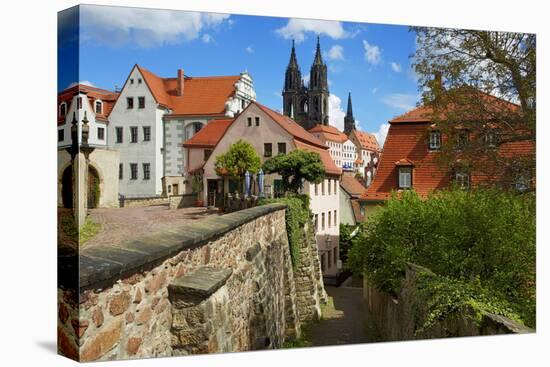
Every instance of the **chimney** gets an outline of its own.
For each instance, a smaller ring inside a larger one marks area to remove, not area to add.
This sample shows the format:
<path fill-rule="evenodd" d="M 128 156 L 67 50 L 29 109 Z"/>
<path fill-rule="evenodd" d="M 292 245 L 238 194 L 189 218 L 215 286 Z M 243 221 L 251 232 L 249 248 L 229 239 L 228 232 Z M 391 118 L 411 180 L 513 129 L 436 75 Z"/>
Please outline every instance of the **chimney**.
<path fill-rule="evenodd" d="M 178 96 L 182 96 L 184 92 L 184 70 L 182 69 L 178 69 L 177 80 L 177 94 Z"/>

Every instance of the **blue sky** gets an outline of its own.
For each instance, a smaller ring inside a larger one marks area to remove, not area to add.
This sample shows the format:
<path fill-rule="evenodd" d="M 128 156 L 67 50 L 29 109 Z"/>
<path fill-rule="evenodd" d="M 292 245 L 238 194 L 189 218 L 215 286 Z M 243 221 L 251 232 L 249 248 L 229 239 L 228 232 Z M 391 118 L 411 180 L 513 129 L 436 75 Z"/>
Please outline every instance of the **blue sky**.
<path fill-rule="evenodd" d="M 188 76 L 235 75 L 246 69 L 253 77 L 258 101 L 276 110 L 281 110 L 284 74 L 289 58 L 292 38 L 296 40 L 297 55 L 303 76 L 307 76 L 314 56 L 316 38 L 319 34 L 324 60 L 328 66 L 329 89 L 331 93 L 330 106 L 330 119 L 332 124 L 342 129 L 348 91 L 352 93 L 354 114 L 361 130 L 377 133 L 380 140 L 384 138 L 388 120 L 413 107 L 420 97 L 409 57 L 415 50 L 415 35 L 405 26 L 235 15 L 81 5 L 79 22 L 60 20 L 58 89 L 62 90 L 75 81 L 86 81 L 98 87 L 111 90 L 122 86 L 133 65 L 137 63 L 163 77 L 175 77 L 178 68 L 183 68 Z M 69 56 L 78 48 L 80 65 L 77 76 Z"/>

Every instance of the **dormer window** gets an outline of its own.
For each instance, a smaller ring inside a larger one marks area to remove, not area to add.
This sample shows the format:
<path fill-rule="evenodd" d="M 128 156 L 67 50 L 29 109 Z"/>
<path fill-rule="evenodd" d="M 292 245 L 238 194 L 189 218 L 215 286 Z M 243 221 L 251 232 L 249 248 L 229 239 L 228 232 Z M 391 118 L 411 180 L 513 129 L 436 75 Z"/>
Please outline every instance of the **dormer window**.
<path fill-rule="evenodd" d="M 67 106 L 65 102 L 63 102 L 60 105 L 59 110 L 59 114 L 62 118 L 63 117 L 66 115 L 66 110 Z"/>
<path fill-rule="evenodd" d="M 485 144 L 487 148 L 496 148 L 498 140 L 498 132 L 495 130 L 497 129 L 489 129 L 485 134 Z"/>
<path fill-rule="evenodd" d="M 456 143 L 455 147 L 459 150 L 464 149 L 469 141 L 469 134 L 468 130 L 464 129 L 462 129 L 457 132 L 456 137 Z"/>
<path fill-rule="evenodd" d="M 464 189 L 469 189 L 470 187 L 470 176 L 467 172 L 463 171 L 457 171 L 455 174 L 455 182 L 459 188 Z"/>
<path fill-rule="evenodd" d="M 412 167 L 399 167 L 399 189 L 411 189 L 412 187 Z"/>
<path fill-rule="evenodd" d="M 95 113 L 98 114 L 102 114 L 102 102 L 100 101 L 96 101 L 95 104 Z"/>
<path fill-rule="evenodd" d="M 429 132 L 429 150 L 433 151 L 437 151 L 441 149 L 441 132 L 437 130 L 433 130 Z"/>
<path fill-rule="evenodd" d="M 134 80 L 132 77 L 130 80 L 130 84 L 134 84 Z"/>
<path fill-rule="evenodd" d="M 138 84 L 142 84 L 142 79 L 140 78 L 138 78 Z"/>

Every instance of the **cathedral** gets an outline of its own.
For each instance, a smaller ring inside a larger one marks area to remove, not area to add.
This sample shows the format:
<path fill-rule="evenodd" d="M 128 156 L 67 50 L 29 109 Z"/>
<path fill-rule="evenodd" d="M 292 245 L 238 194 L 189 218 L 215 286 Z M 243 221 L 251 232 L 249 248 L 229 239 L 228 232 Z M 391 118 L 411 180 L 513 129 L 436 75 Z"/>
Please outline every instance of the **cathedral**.
<path fill-rule="evenodd" d="M 314 59 L 310 71 L 310 76 L 308 86 L 304 83 L 296 55 L 294 41 L 292 43 L 292 48 L 289 63 L 286 70 L 285 77 L 284 89 L 282 93 L 283 99 L 283 113 L 293 119 L 308 131 L 317 125 L 329 125 L 329 96 L 327 72 L 327 67 L 322 58 L 319 37 L 317 37 L 317 44 Z M 345 119 L 345 132 L 348 136 L 355 128 L 355 121 L 353 117 L 351 103 L 351 94 L 348 98 L 348 107 Z"/>

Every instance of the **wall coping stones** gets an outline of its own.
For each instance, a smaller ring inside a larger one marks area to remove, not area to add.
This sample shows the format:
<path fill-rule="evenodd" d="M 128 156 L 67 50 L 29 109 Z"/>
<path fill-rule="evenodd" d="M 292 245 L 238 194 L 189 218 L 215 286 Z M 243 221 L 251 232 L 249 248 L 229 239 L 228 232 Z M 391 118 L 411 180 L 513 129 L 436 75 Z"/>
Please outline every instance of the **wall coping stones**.
<path fill-rule="evenodd" d="M 173 229 L 160 231 L 136 240 L 128 241 L 115 246 L 97 246 L 81 249 L 79 256 L 79 282 L 81 288 L 103 288 L 105 283 L 112 283 L 124 275 L 130 275 L 175 255 L 184 250 L 196 248 L 220 237 L 226 233 L 262 216 L 277 211 L 286 209 L 286 205 L 281 203 L 271 203 L 219 216 L 210 217 L 200 221 L 182 225 Z"/>
<path fill-rule="evenodd" d="M 197 269 L 185 275 L 175 279 L 170 283 L 168 287 L 170 298 L 182 301 L 188 306 L 196 305 L 209 297 L 221 287 L 226 284 L 227 279 L 232 275 L 232 269 L 225 269 L 205 266 Z"/>

